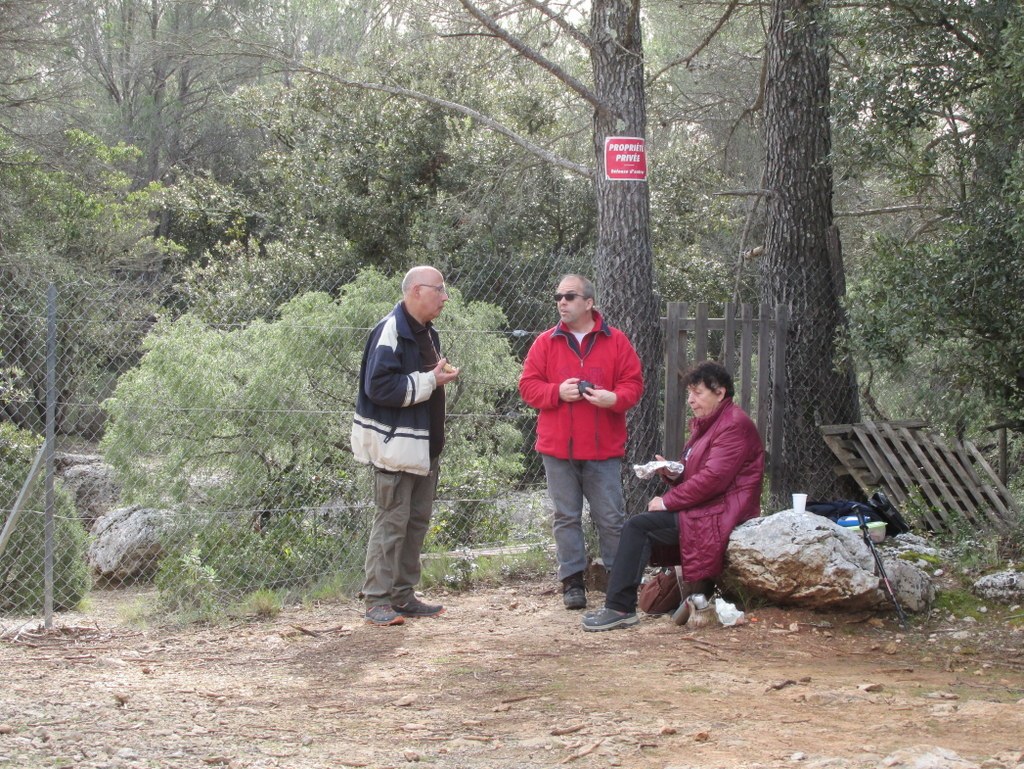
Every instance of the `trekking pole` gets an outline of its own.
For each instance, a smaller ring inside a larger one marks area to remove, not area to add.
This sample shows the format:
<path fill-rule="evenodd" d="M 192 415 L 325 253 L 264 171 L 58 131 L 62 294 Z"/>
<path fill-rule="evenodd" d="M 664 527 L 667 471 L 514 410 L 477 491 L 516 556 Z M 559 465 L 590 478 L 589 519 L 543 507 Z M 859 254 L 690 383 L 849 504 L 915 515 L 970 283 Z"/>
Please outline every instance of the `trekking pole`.
<path fill-rule="evenodd" d="M 855 508 L 863 538 L 873 556 L 878 571 L 886 591 L 896 610 L 901 627 L 905 630 L 907 629 L 907 618 L 897 599 L 893 588 L 885 572 L 882 560 L 869 533 L 862 506 L 858 504 Z"/>

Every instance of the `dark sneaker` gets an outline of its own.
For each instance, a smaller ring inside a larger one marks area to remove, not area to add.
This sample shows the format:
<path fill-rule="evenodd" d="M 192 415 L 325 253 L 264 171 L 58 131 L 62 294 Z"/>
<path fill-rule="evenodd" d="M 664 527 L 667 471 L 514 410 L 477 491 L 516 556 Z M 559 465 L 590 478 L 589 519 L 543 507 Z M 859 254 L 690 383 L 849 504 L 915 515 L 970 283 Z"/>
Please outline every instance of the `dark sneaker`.
<path fill-rule="evenodd" d="M 580 586 L 567 587 L 563 594 L 563 602 L 566 609 L 573 610 L 580 610 L 586 608 L 587 604 L 586 592 L 584 588 Z"/>
<path fill-rule="evenodd" d="M 563 601 L 565 608 L 571 610 L 577 610 L 587 608 L 584 572 L 580 571 L 562 579 Z"/>
<path fill-rule="evenodd" d="M 628 627 L 636 625 L 639 621 L 635 612 L 626 613 L 605 607 L 597 611 L 591 612 L 585 615 L 582 620 L 583 630 L 588 631 L 602 631 L 609 630 L 619 627 Z"/>
<path fill-rule="evenodd" d="M 414 597 L 404 605 L 392 605 L 391 609 L 399 615 L 412 618 L 429 617 L 437 616 L 445 611 L 443 605 L 433 605 L 425 603 Z"/>
<path fill-rule="evenodd" d="M 379 626 L 399 625 L 404 623 L 404 618 L 391 607 L 387 605 L 376 605 L 368 608 L 365 614 L 366 623 Z"/>

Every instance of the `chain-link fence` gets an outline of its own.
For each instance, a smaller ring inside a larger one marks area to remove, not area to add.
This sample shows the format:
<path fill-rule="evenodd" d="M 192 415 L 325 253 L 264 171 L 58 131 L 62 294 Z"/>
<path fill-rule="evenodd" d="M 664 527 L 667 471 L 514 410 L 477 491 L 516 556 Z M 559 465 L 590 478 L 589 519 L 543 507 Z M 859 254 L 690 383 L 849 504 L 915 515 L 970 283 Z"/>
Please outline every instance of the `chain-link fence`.
<path fill-rule="evenodd" d="M 371 470 L 353 460 L 349 439 L 360 359 L 368 332 L 399 301 L 403 270 L 338 269 L 329 262 L 276 262 L 271 251 L 263 259 L 185 270 L 92 270 L 49 277 L 10 260 L 0 262 L 0 502 L 4 526 L 0 546 L 0 614 L 29 614 L 73 608 L 95 586 L 154 584 L 163 610 L 201 614 L 271 591 L 285 601 L 320 595 L 354 595 L 362 581 L 362 563 L 372 514 Z M 452 294 L 437 324 L 445 353 L 462 373 L 447 389 L 447 437 L 429 542 L 426 578 L 459 587 L 476 578 L 484 556 L 496 577 L 532 568 L 554 573 L 543 467 L 533 449 L 536 414 L 518 397 L 517 380 L 532 339 L 557 319 L 552 294 L 561 274 L 595 272 L 587 256 L 547 255 L 519 264 L 439 264 Z M 655 412 L 643 418 L 662 423 L 664 383 L 656 374 L 646 384 L 655 394 Z M 821 403 L 802 394 L 806 382 L 786 376 L 787 398 L 800 403 Z M 43 456 L 47 431 L 53 430 L 52 457 Z M 771 478 L 775 498 L 792 491 Z M 664 360 L 644 362 L 663 374 Z"/>
<path fill-rule="evenodd" d="M 289 600 L 326 591 L 356 592 L 361 581 L 365 543 L 373 516 L 370 470 L 352 459 L 349 438 L 358 368 L 368 332 L 399 301 L 402 270 L 388 276 L 371 268 L 337 280 L 315 273 L 275 291 L 254 274 L 243 292 L 206 289 L 194 274 L 174 281 L 160 273 L 129 272 L 53 281 L 53 305 L 47 310 L 48 283 L 39 274 L 6 263 L 0 322 L 3 394 L 1 497 L 7 521 L 16 497 L 28 492 L 0 556 L 0 612 L 33 614 L 43 609 L 45 542 L 52 542 L 57 557 L 52 574 L 55 610 L 72 608 L 94 584 L 156 583 L 163 609 L 198 613 L 269 589 Z M 441 581 L 459 582 L 476 563 L 459 553 L 499 552 L 500 570 L 511 571 L 524 550 L 533 561 L 552 561 L 543 468 L 533 448 L 535 413 L 523 404 L 516 389 L 521 363 L 536 334 L 557 320 L 551 295 L 562 273 L 593 270 L 582 258 L 548 258 L 495 273 L 441 265 L 452 294 L 437 324 L 445 353 L 462 372 L 447 392 L 447 440 L 427 551 L 438 556 Z M 28 471 L 42 450 L 49 398 L 56 453 L 27 487 Z M 47 386 L 47 315 L 52 312 L 54 382 Z M 48 477 L 54 477 L 54 503 L 47 504 Z"/>

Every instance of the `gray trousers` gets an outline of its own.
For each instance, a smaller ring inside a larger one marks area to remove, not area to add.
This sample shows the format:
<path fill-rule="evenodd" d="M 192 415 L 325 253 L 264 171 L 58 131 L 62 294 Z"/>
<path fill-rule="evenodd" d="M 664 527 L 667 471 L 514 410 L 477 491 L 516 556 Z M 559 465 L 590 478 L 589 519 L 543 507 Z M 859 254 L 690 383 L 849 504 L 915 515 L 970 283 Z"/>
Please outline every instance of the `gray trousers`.
<path fill-rule="evenodd" d="M 624 501 L 621 476 L 621 459 L 593 460 L 565 460 L 542 454 L 549 494 L 554 506 L 553 529 L 558 565 L 557 578 L 562 580 L 586 569 L 586 546 L 582 523 L 584 496 L 589 504 L 591 518 L 598 531 L 600 555 L 605 567 L 611 569 L 614 563 L 624 520 Z"/>
<path fill-rule="evenodd" d="M 421 575 L 421 551 L 427 534 L 435 497 L 438 477 L 438 459 L 433 459 L 428 477 L 404 472 L 389 472 L 374 468 L 376 512 L 369 539 L 364 563 L 365 579 L 362 591 L 367 608 L 378 605 L 404 605 L 412 598 Z"/>

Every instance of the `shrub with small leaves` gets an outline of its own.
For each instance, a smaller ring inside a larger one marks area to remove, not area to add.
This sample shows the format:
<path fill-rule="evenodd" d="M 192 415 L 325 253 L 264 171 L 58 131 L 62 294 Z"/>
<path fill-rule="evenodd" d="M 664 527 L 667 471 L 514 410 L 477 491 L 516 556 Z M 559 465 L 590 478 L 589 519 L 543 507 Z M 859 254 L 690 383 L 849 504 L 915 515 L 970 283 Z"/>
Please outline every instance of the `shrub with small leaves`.
<path fill-rule="evenodd" d="M 187 618 L 210 619 L 218 613 L 218 578 L 216 570 L 203 562 L 199 546 L 193 543 L 193 546 L 163 559 L 156 576 L 155 583 L 159 593 L 159 603 L 162 609 L 180 614 Z"/>
<path fill-rule="evenodd" d="M 34 614 L 44 610 L 45 586 L 44 576 L 45 526 L 42 482 L 37 478 L 14 526 L 0 559 L 0 613 Z M 53 520 L 53 610 L 74 609 L 88 593 L 91 583 L 87 558 L 87 536 L 70 495 L 58 484 L 55 490 Z M 0 424 L 0 510 L 11 511 L 43 440 L 6 422 Z"/>

